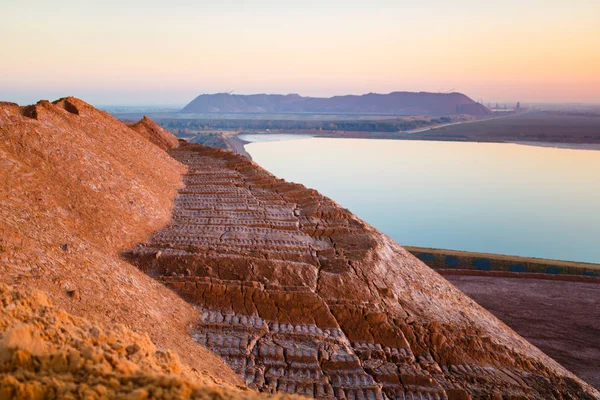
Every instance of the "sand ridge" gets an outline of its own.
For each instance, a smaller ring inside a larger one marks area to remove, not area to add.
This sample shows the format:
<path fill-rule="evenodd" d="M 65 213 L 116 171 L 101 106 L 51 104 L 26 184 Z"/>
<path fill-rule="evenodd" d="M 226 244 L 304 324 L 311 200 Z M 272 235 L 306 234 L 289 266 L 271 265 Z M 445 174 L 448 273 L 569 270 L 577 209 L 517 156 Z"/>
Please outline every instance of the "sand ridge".
<path fill-rule="evenodd" d="M 35 288 L 46 292 L 54 303 L 73 314 L 104 323 L 120 323 L 134 330 L 147 333 L 158 347 L 171 349 L 183 359 L 185 367 L 194 371 L 200 382 L 243 385 L 242 381 L 213 353 L 192 342 L 187 332 L 189 324 L 198 318 L 198 313 L 171 291 L 119 258 L 119 251 L 145 238 L 168 221 L 176 189 L 182 185 L 181 176 L 186 168 L 148 140 L 113 117 L 76 98 L 64 98 L 53 103 L 46 101 L 23 107 L 5 103 L 0 106 L 0 282 L 19 288 Z"/>

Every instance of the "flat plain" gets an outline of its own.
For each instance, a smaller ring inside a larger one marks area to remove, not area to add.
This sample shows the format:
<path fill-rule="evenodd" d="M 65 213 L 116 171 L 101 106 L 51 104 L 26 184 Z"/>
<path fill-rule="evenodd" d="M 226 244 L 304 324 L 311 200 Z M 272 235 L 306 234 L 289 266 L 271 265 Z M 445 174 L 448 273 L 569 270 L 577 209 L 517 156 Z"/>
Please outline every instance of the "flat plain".
<path fill-rule="evenodd" d="M 596 283 L 570 282 L 521 278 L 507 278 L 480 276 L 447 275 L 445 278 L 537 347 L 596 388 L 600 388 L 600 343 L 598 339 L 600 335 L 600 285 Z"/>
<path fill-rule="evenodd" d="M 551 111 L 533 111 L 469 123 L 444 126 L 413 136 L 413 139 L 448 140 L 479 141 L 515 142 L 532 142 L 596 144 L 600 143 L 600 114 L 594 113 L 586 113 Z"/>

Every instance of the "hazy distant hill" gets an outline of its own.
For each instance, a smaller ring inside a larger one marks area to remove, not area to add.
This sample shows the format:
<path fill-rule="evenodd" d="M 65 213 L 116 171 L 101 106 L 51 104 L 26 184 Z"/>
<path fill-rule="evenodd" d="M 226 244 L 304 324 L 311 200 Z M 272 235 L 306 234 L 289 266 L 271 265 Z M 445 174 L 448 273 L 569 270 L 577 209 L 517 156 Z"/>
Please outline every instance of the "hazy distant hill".
<path fill-rule="evenodd" d="M 477 116 L 490 114 L 489 109 L 460 93 L 394 92 L 389 94 L 381 94 L 371 93 L 363 95 L 354 95 L 336 96 L 329 98 L 303 97 L 297 94 L 279 95 L 258 94 L 254 95 L 237 95 L 226 93 L 200 95 L 180 111 L 186 113 L 210 113 L 214 112 L 229 113 L 336 113 L 369 114 L 416 115 L 431 115 L 440 116 L 444 115 L 467 114 Z"/>

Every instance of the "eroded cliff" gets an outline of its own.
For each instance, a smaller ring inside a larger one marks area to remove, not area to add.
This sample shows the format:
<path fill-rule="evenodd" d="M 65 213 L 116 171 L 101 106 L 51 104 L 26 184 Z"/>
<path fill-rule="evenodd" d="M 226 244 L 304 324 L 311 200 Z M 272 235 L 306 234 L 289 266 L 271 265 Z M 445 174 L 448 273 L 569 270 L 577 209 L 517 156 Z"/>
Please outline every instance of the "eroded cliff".
<path fill-rule="evenodd" d="M 597 392 L 539 351 L 387 237 L 316 191 L 278 179 L 244 157 L 198 145 L 184 144 L 169 153 L 188 168 L 169 226 L 154 234 L 148 242 L 125 254 L 144 271 L 173 289 L 203 313 L 191 331 L 195 340 L 219 354 L 250 386 L 263 391 L 297 393 L 318 398 L 359 399 L 380 399 L 559 398 L 582 399 L 600 398 Z"/>

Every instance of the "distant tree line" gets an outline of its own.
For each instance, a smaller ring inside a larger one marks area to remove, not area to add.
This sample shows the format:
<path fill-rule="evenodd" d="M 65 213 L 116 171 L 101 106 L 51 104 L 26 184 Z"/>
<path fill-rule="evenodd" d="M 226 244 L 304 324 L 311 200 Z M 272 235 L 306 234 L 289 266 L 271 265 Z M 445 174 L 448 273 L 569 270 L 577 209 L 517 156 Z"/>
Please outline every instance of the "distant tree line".
<path fill-rule="evenodd" d="M 323 121 L 301 120 L 268 120 L 246 119 L 165 119 L 160 120 L 161 125 L 170 130 L 176 132 L 223 129 L 224 130 L 306 130 L 376 132 L 398 132 L 416 129 L 434 124 L 442 124 L 451 122 L 453 120 L 447 116 L 429 120 L 404 120 L 356 121 Z"/>

